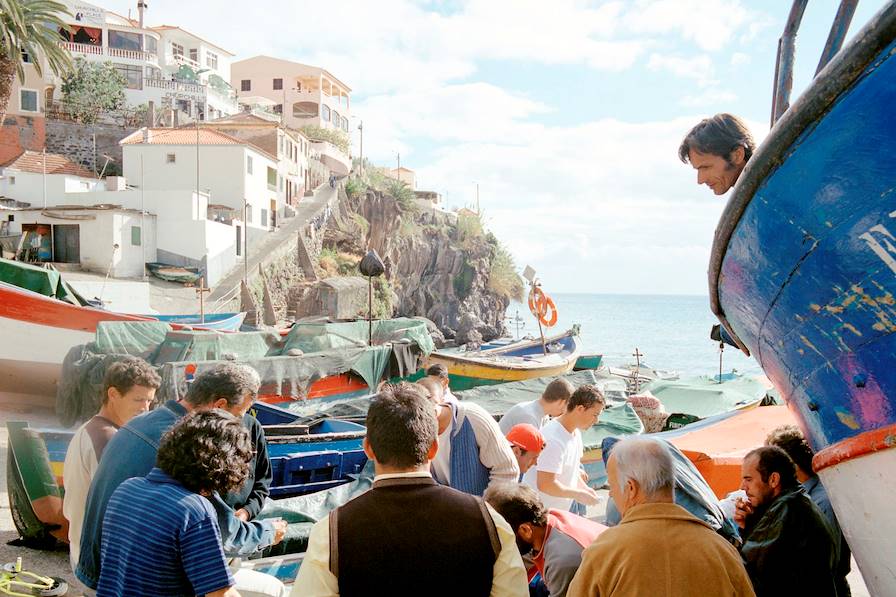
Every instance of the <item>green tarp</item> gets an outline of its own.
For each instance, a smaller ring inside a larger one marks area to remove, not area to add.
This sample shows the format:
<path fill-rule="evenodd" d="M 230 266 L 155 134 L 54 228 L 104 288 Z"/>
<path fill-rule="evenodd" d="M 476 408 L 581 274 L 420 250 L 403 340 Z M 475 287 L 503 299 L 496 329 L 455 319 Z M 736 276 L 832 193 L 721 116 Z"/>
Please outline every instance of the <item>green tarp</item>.
<path fill-rule="evenodd" d="M 63 281 L 58 271 L 21 262 L 0 258 L 0 281 L 49 297 L 65 301 L 78 306 L 86 305 L 87 303 L 76 291 Z"/>
<path fill-rule="evenodd" d="M 679 380 L 656 380 L 643 388 L 659 399 L 668 413 L 682 413 L 704 418 L 729 411 L 761 400 L 765 397 L 767 389 L 765 385 L 756 379 L 741 377 L 728 380 L 721 383 L 709 377 L 702 376 Z"/>
<path fill-rule="evenodd" d="M 364 321 L 346 322 L 300 321 L 293 326 L 286 339 L 284 350 L 298 349 L 306 353 L 320 352 L 333 349 L 368 346 L 368 322 Z M 410 318 L 398 318 L 387 320 L 377 320 L 373 322 L 372 337 L 373 346 L 404 341 L 416 342 L 423 354 L 429 355 L 434 349 L 434 344 L 424 321 Z"/>

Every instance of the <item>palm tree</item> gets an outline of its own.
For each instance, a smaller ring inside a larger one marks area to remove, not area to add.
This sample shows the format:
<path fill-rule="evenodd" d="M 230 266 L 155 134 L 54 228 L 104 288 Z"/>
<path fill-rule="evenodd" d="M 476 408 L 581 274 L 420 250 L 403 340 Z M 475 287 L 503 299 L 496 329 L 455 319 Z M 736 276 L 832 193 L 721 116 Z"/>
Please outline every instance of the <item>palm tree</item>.
<path fill-rule="evenodd" d="M 24 54 L 28 55 L 39 75 L 43 75 L 41 66 L 44 59 L 51 70 L 57 74 L 65 71 L 71 64 L 71 58 L 67 51 L 59 46 L 58 28 L 68 28 L 61 16 L 69 14 L 65 6 L 53 0 L 0 0 L 0 126 L 4 121 L 15 75 L 24 80 Z"/>

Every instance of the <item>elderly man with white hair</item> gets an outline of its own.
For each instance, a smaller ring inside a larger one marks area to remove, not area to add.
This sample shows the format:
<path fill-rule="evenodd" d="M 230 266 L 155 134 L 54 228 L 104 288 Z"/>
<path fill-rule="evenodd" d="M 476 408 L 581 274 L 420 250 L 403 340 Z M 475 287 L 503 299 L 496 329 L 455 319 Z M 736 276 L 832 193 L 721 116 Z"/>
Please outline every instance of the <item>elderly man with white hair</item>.
<path fill-rule="evenodd" d="M 583 553 L 582 563 L 569 588 L 569 597 L 649 595 L 667 597 L 700 595 L 713 596 L 753 596 L 754 592 L 738 552 L 708 525 L 674 503 L 674 462 L 668 448 L 658 440 L 641 435 L 620 440 L 613 448 L 607 464 L 610 493 L 622 516 L 620 524 L 603 532 Z"/>

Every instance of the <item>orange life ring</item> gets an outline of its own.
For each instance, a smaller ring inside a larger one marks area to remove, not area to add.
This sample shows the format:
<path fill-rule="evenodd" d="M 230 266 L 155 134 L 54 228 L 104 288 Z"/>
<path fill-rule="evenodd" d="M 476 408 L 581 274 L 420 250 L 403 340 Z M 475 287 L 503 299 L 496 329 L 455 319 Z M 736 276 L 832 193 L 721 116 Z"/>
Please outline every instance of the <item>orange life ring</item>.
<path fill-rule="evenodd" d="M 542 304 L 544 313 L 538 317 L 539 321 L 546 327 L 552 327 L 558 322 L 558 311 L 554 302 L 549 296 L 545 295 Z M 550 312 L 550 316 L 548 316 L 548 311 Z"/>
<path fill-rule="evenodd" d="M 558 311 L 553 300 L 538 287 L 533 287 L 529 294 L 528 303 L 530 310 L 540 323 L 546 327 L 552 327 L 557 323 L 558 317 Z"/>
<path fill-rule="evenodd" d="M 532 314 L 537 318 L 543 315 L 543 309 L 545 308 L 543 304 L 545 295 L 541 289 L 537 287 L 532 287 L 528 296 L 528 306 Z"/>

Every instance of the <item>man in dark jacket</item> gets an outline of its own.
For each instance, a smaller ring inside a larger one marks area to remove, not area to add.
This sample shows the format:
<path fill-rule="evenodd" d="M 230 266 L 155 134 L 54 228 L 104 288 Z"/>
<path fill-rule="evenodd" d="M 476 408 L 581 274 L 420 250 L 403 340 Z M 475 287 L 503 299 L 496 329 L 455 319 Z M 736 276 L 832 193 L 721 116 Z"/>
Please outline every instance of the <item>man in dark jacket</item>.
<path fill-rule="evenodd" d="M 746 492 L 748 500 L 738 500 L 735 518 L 745 542 L 740 551 L 758 597 L 773 595 L 811 595 L 815 597 L 837 597 L 837 592 L 834 578 L 838 554 L 832 532 L 822 514 L 805 493 L 797 481 L 794 464 L 784 451 L 774 446 L 766 446 L 752 451 L 743 459 L 741 488 Z"/>

